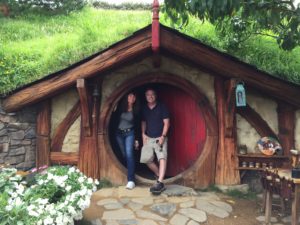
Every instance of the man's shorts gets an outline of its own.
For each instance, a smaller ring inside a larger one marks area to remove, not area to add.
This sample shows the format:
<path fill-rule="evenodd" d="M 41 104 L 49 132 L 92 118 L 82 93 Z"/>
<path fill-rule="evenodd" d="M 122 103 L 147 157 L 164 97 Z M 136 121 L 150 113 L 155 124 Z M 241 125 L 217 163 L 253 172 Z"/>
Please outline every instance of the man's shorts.
<path fill-rule="evenodd" d="M 146 144 L 142 147 L 141 154 L 140 162 L 143 163 L 150 163 L 154 161 L 154 155 L 155 153 L 158 160 L 158 161 L 161 159 L 167 159 L 167 143 L 168 139 L 166 137 L 165 139 L 162 147 L 159 146 L 158 142 L 159 138 L 148 138 Z"/>

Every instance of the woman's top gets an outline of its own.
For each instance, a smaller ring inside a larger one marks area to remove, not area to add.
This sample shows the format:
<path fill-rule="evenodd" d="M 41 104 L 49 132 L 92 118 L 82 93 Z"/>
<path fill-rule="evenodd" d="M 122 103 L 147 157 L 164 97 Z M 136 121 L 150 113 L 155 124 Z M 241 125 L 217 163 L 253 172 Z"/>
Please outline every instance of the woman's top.
<path fill-rule="evenodd" d="M 128 111 L 130 112 L 123 112 L 121 113 L 119 122 L 118 129 L 122 130 L 129 129 L 134 127 L 134 116 L 132 111 Z"/>

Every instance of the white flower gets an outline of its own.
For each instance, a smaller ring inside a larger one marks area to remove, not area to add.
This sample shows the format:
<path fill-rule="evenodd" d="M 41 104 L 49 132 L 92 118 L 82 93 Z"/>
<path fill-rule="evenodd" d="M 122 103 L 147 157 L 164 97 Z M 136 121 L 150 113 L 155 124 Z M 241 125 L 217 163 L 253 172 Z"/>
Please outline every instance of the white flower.
<path fill-rule="evenodd" d="M 31 211 L 28 210 L 28 213 L 29 215 L 35 217 L 39 217 L 40 215 L 40 214 L 33 210 L 29 210 Z"/>
<path fill-rule="evenodd" d="M 80 183 L 84 182 L 84 178 L 83 177 L 79 177 L 78 180 L 79 184 Z"/>
<path fill-rule="evenodd" d="M 23 202 L 20 197 L 17 197 L 15 200 L 15 204 L 16 206 L 20 206 Z"/>
<path fill-rule="evenodd" d="M 65 190 L 69 192 L 70 191 L 72 187 L 71 186 L 68 186 L 64 189 L 67 189 Z"/>
<path fill-rule="evenodd" d="M 71 167 L 71 169 L 70 167 L 68 173 L 74 173 L 76 171 L 75 167 Z"/>
<path fill-rule="evenodd" d="M 44 225 L 52 225 L 54 221 L 53 220 L 52 218 L 48 216 L 48 217 L 45 218 L 43 222 L 44 222 Z"/>
<path fill-rule="evenodd" d="M 88 178 L 87 182 L 88 184 L 92 184 L 93 183 L 93 179 L 92 178 Z"/>
<path fill-rule="evenodd" d="M 13 207 L 12 205 L 7 205 L 5 208 L 6 211 L 11 211 Z"/>
<path fill-rule="evenodd" d="M 99 183 L 98 179 L 95 179 L 94 183 L 97 185 L 99 185 Z"/>

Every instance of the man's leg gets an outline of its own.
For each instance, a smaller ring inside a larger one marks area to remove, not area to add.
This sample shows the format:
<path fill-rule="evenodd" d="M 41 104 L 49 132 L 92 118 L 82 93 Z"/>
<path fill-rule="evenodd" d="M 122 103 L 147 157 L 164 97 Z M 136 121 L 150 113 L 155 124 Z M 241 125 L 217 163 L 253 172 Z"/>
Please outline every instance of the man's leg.
<path fill-rule="evenodd" d="M 153 171 L 156 176 L 159 176 L 160 172 L 159 174 L 159 170 L 157 166 L 154 162 L 150 162 L 152 163 L 147 163 L 147 165 L 149 168 L 149 169 Z"/>
<path fill-rule="evenodd" d="M 162 182 L 165 176 L 166 169 L 167 165 L 167 160 L 165 159 L 160 159 L 159 162 L 159 176 L 158 181 Z"/>

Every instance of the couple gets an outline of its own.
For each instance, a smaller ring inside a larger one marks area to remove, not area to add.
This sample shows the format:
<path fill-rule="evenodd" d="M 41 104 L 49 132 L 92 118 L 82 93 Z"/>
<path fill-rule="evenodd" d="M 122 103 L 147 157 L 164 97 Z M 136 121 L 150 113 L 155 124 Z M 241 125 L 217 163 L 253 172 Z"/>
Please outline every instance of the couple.
<path fill-rule="evenodd" d="M 140 161 L 141 163 L 145 163 L 154 173 L 157 178 L 157 182 L 149 189 L 153 193 L 159 193 L 165 190 L 164 184 L 162 182 L 165 175 L 167 163 L 167 134 L 169 129 L 170 123 L 169 113 L 165 105 L 157 101 L 157 95 L 154 89 L 147 89 L 145 93 L 147 104 L 142 109 L 141 125 L 143 144 Z M 136 93 L 130 92 L 126 97 L 123 105 L 121 102 L 121 110 L 119 114 L 119 118 L 118 127 L 116 135 L 117 142 L 122 153 L 126 158 L 128 173 L 127 177 L 128 181 L 126 188 L 131 189 L 135 187 L 134 179 L 135 163 L 133 150 L 134 146 L 138 150 L 138 144 L 137 139 L 135 142 L 135 133 L 134 129 L 139 126 L 135 125 L 138 121 L 139 114 L 136 102 Z M 157 158 L 159 166 L 154 162 L 155 154 Z"/>

